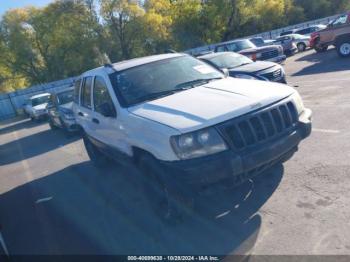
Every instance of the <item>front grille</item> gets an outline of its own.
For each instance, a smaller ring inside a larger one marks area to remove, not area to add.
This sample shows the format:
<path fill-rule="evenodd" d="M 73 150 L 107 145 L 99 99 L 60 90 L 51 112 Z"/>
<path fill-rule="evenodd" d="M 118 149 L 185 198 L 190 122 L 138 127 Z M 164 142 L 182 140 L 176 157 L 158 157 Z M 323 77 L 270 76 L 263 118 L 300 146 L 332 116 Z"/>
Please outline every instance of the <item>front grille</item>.
<path fill-rule="evenodd" d="M 277 49 L 268 51 L 262 53 L 261 59 L 264 60 L 270 59 L 278 56 L 279 54 Z"/>
<path fill-rule="evenodd" d="M 225 136 L 236 150 L 242 150 L 246 148 L 268 140 L 289 130 L 295 126 L 298 120 L 297 110 L 292 102 L 290 102 L 281 104 L 269 109 L 256 112 L 227 122 L 223 124 L 223 131 Z"/>
<path fill-rule="evenodd" d="M 271 81 L 273 81 L 277 79 L 281 79 L 282 75 L 282 71 L 283 70 L 279 69 L 278 70 L 264 74 L 260 75 L 266 78 Z"/>

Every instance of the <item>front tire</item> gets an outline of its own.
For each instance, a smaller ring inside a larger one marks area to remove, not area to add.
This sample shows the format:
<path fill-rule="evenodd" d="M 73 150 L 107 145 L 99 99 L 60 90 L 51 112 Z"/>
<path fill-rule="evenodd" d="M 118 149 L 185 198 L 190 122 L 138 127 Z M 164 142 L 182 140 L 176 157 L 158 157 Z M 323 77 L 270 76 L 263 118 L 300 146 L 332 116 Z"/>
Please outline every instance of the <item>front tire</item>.
<path fill-rule="evenodd" d="M 322 45 L 320 42 L 320 40 L 317 40 L 317 41 L 314 48 L 317 53 L 322 53 L 327 51 L 328 49 L 328 45 Z"/>
<path fill-rule="evenodd" d="M 87 137 L 85 134 L 83 137 L 83 141 L 88 155 L 93 165 L 99 168 L 104 167 L 109 163 L 109 159 L 100 151 L 98 149 Z"/>
<path fill-rule="evenodd" d="M 54 125 L 52 120 L 50 118 L 49 120 L 49 125 L 52 131 L 53 130 L 57 130 L 58 128 L 58 127 Z"/>
<path fill-rule="evenodd" d="M 174 192 L 172 191 L 164 180 L 164 171 L 154 158 L 148 155 L 144 155 L 139 159 L 138 164 L 139 168 L 142 173 L 142 181 L 144 193 L 145 193 L 149 204 L 152 210 L 163 222 L 167 223 L 174 224 L 181 221 L 182 216 L 179 211 L 178 201 L 176 199 Z"/>
<path fill-rule="evenodd" d="M 338 55 L 341 57 L 345 58 L 350 57 L 350 38 L 348 38 L 343 40 L 339 43 L 338 43 L 336 47 Z"/>
<path fill-rule="evenodd" d="M 303 43 L 299 43 L 297 46 L 299 52 L 304 52 L 306 49 L 306 45 Z"/>

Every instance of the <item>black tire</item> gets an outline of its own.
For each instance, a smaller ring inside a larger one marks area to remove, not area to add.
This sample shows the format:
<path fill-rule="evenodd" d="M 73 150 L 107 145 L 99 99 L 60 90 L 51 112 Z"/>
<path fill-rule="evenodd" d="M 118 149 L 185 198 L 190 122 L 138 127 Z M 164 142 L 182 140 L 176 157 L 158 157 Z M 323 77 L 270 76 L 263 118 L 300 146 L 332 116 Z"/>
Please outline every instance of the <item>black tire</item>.
<path fill-rule="evenodd" d="M 298 52 L 304 52 L 306 49 L 306 45 L 303 43 L 299 43 L 297 44 Z"/>
<path fill-rule="evenodd" d="M 180 212 L 178 199 L 175 194 L 166 183 L 163 178 L 164 178 L 164 171 L 154 158 L 151 156 L 145 155 L 140 157 L 138 164 L 140 170 L 142 174 L 142 179 L 143 189 L 150 207 L 155 214 L 164 222 L 168 224 L 177 224 L 182 220 L 183 214 Z"/>
<path fill-rule="evenodd" d="M 340 57 L 345 58 L 350 57 L 350 38 L 346 38 L 346 39 L 341 40 L 337 43 L 336 48 L 337 52 Z"/>
<path fill-rule="evenodd" d="M 52 130 L 57 130 L 58 128 L 58 127 L 54 125 L 51 119 L 49 119 L 48 123 L 49 121 L 49 125 L 51 129 Z"/>
<path fill-rule="evenodd" d="M 83 137 L 83 141 L 88 155 L 90 159 L 94 166 L 100 168 L 104 167 L 109 164 L 110 160 L 101 152 L 98 149 L 87 137 L 85 134 Z"/>
<path fill-rule="evenodd" d="M 320 42 L 320 40 L 317 40 L 314 48 L 317 53 L 322 53 L 327 51 L 328 49 L 328 45 L 322 45 Z"/>
<path fill-rule="evenodd" d="M 61 127 L 61 130 L 62 128 L 64 134 L 66 138 L 71 138 L 72 136 L 72 132 L 70 132 L 64 123 L 64 122 L 60 117 L 59 119 Z"/>

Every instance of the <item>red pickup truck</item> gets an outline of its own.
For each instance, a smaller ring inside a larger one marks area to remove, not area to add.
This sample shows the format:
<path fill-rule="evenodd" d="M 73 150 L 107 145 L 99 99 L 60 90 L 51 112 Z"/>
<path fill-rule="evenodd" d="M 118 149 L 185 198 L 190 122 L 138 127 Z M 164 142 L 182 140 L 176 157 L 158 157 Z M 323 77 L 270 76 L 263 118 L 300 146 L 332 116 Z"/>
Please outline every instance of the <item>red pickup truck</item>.
<path fill-rule="evenodd" d="M 311 35 L 310 46 L 316 50 L 316 52 L 323 52 L 327 50 L 330 45 L 334 45 L 335 46 L 340 57 L 350 57 L 350 12 L 342 15 L 337 18 L 330 23 L 325 29 L 315 32 Z"/>

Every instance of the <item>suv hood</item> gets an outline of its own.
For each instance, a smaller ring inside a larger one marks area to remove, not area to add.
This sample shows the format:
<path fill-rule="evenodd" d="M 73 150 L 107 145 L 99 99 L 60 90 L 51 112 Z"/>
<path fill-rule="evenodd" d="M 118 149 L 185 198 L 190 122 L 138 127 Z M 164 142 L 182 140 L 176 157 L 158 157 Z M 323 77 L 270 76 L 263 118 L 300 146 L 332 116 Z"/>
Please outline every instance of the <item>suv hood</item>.
<path fill-rule="evenodd" d="M 255 62 L 241 66 L 236 67 L 231 69 L 229 69 L 229 71 L 234 72 L 241 72 L 254 73 L 260 71 L 266 70 L 272 68 L 276 66 L 276 64 L 272 62 L 261 61 L 257 61 Z"/>
<path fill-rule="evenodd" d="M 269 46 L 265 46 L 253 48 L 243 50 L 237 53 L 239 53 L 245 55 L 257 53 L 261 53 L 270 51 L 278 49 L 278 45 L 267 45 Z"/>
<path fill-rule="evenodd" d="M 235 79 L 229 77 L 221 80 L 214 81 L 204 85 L 155 100 L 131 107 L 127 110 L 135 115 L 178 129 L 182 134 L 214 125 L 266 106 L 285 98 L 294 93 L 294 89 L 285 85 L 277 84 L 269 82 L 240 79 Z"/>
<path fill-rule="evenodd" d="M 69 102 L 69 103 L 59 105 L 59 108 L 62 108 L 72 111 L 73 107 L 73 102 Z"/>

